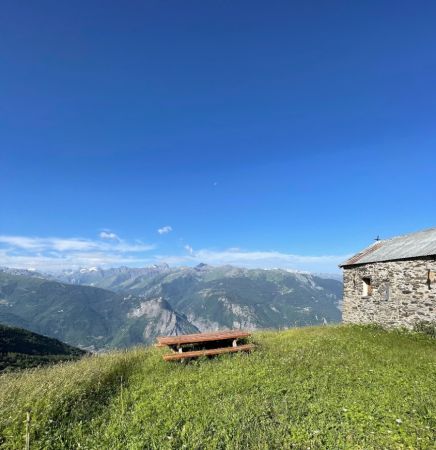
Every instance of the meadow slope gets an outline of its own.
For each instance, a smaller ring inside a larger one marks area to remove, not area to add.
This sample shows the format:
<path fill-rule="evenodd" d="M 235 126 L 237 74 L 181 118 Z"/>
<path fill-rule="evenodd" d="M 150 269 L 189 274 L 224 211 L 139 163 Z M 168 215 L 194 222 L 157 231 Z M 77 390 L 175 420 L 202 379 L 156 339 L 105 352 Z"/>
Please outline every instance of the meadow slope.
<path fill-rule="evenodd" d="M 416 449 L 433 449 L 436 426 L 436 341 L 422 334 L 395 331 L 387 332 L 374 327 L 342 326 L 329 326 L 257 333 L 252 337 L 259 349 L 250 355 L 227 355 L 211 360 L 202 359 L 188 364 L 162 362 L 161 355 L 164 350 L 152 348 L 138 348 L 129 351 L 85 358 L 78 362 L 64 363 L 49 368 L 33 369 L 16 374 L 5 374 L 0 377 L 0 449 L 23 449 L 26 435 L 26 410 L 31 412 L 30 435 L 31 448 L 57 449 L 61 448 L 116 449 L 206 449 L 266 449 L 270 448 L 325 449 L 411 448 Z"/>

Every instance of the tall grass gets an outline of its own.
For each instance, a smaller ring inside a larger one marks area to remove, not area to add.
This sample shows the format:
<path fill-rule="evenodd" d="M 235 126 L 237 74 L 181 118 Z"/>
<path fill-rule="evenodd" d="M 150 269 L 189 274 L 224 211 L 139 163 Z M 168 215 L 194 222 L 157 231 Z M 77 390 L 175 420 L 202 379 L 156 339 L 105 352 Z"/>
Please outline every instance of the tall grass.
<path fill-rule="evenodd" d="M 24 448 L 26 410 L 31 409 L 31 448 L 150 449 L 252 449 L 287 448 L 306 449 L 433 448 L 436 422 L 436 349 L 434 339 L 418 334 L 399 332 L 388 332 L 372 327 L 341 326 L 337 327 L 318 327 L 276 332 L 256 333 L 253 338 L 258 347 L 251 355 L 227 355 L 214 359 L 203 359 L 187 364 L 165 362 L 161 360 L 162 350 L 147 349 L 87 358 L 82 361 L 0 378 L 0 432 L 4 448 Z"/>
<path fill-rule="evenodd" d="M 82 427 L 92 415 L 101 414 L 119 390 L 121 379 L 126 380 L 138 364 L 143 362 L 144 350 L 135 349 L 128 352 L 121 352 L 100 356 L 86 357 L 78 362 L 68 362 L 45 368 L 28 370 L 15 374 L 5 374 L 0 376 L 0 448 L 22 448 L 25 437 L 26 414 L 30 414 L 30 429 L 29 436 L 32 448 L 61 448 L 80 444 Z M 68 431 L 71 424 L 75 424 L 73 435 Z"/>

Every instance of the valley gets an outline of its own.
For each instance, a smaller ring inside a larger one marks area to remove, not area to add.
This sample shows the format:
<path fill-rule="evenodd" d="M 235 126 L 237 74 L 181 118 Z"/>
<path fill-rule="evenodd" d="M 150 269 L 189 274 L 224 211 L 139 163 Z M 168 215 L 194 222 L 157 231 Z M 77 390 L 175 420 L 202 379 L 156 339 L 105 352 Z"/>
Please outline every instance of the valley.
<path fill-rule="evenodd" d="M 3 268 L 0 272 L 0 323 L 22 327 L 92 351 L 99 351 L 112 348 L 124 348 L 140 344 L 151 344 L 158 335 L 173 335 L 235 328 L 252 330 L 269 328 L 282 329 L 302 326 L 335 323 L 341 321 L 340 302 L 342 294 L 342 285 L 339 281 L 305 273 L 296 273 L 278 269 L 246 269 L 230 266 L 212 266 L 200 264 L 195 267 L 181 267 L 171 268 L 166 265 L 141 268 L 85 269 L 54 274 L 48 274 Z"/>

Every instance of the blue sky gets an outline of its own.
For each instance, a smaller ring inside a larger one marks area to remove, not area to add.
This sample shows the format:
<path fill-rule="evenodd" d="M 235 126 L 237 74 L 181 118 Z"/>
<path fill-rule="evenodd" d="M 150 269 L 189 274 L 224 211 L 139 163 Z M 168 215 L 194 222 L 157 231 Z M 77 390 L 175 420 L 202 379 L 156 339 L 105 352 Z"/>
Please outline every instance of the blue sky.
<path fill-rule="evenodd" d="M 171 264 L 228 263 L 253 267 L 279 267 L 332 272 L 341 260 L 372 242 L 375 235 L 386 237 L 435 226 L 436 100 L 436 4 L 432 2 L 375 2 L 137 1 L 126 2 L 4 1 L 0 18 L 0 131 L 0 265 L 46 269 L 86 266 L 141 265 L 165 261 Z"/>

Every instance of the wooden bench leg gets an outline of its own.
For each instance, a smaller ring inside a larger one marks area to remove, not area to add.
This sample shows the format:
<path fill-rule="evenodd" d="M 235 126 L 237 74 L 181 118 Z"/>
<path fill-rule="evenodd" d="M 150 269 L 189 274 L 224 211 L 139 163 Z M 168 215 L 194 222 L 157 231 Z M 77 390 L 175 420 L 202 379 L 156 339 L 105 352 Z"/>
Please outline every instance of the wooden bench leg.
<path fill-rule="evenodd" d="M 178 353 L 183 353 L 183 349 L 181 345 L 177 345 Z M 182 363 L 183 365 L 184 359 L 180 359 L 180 363 Z"/>

